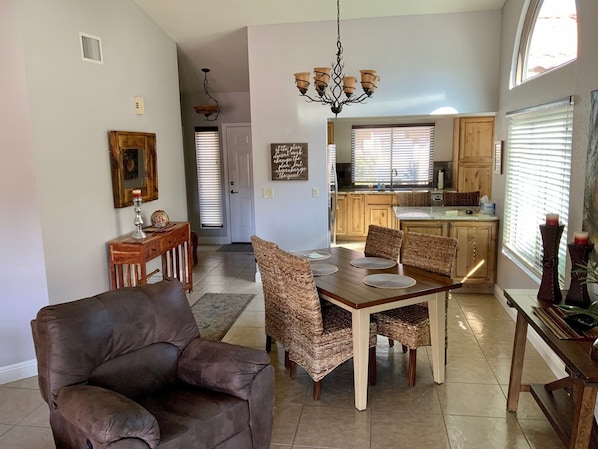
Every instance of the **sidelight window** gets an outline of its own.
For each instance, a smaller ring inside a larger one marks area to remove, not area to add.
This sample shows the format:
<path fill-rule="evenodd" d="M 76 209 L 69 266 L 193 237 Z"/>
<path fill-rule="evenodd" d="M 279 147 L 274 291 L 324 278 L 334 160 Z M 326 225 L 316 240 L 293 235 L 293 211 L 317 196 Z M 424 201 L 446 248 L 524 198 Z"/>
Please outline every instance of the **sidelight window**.
<path fill-rule="evenodd" d="M 223 227 L 222 159 L 221 157 L 219 132 L 217 127 L 195 127 L 195 134 L 196 157 L 199 203 L 199 213 L 200 223 L 202 228 L 208 228 Z"/>

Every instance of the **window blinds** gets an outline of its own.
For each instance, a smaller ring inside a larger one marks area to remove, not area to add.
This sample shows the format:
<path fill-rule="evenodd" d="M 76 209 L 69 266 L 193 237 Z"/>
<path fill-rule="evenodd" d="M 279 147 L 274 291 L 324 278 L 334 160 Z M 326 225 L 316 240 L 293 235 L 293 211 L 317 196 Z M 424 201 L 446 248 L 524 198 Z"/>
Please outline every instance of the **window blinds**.
<path fill-rule="evenodd" d="M 505 213 L 503 242 L 506 249 L 534 273 L 541 278 L 543 249 L 539 225 L 545 223 L 546 213 L 557 213 L 565 227 L 563 235 L 567 235 L 566 227 L 568 219 L 571 159 L 573 106 L 568 100 L 533 109 L 524 110 L 509 114 L 509 124 L 506 157 L 506 174 Z M 562 238 L 559 247 L 559 279 L 562 286 L 564 284 L 566 253 L 566 238 Z"/>
<path fill-rule="evenodd" d="M 219 133 L 217 127 L 195 128 L 196 159 L 198 182 L 199 206 L 200 223 L 202 228 L 219 227 L 223 226 L 222 170 Z"/>

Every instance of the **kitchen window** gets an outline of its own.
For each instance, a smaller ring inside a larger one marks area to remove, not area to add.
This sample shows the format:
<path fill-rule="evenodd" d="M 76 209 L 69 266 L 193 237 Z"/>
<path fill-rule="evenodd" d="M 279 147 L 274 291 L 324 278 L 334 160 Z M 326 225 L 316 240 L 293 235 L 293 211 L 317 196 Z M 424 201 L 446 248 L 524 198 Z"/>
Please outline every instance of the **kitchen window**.
<path fill-rule="evenodd" d="M 415 125 L 369 126 L 353 126 L 352 131 L 352 181 L 354 186 L 374 186 L 379 183 L 389 188 L 402 187 L 427 187 L 432 185 L 434 153 L 434 124 L 419 124 Z"/>
<path fill-rule="evenodd" d="M 559 213 L 560 221 L 565 227 L 558 251 L 559 261 L 558 271 L 560 284 L 564 286 L 565 266 L 567 251 L 566 239 L 569 205 L 569 192 L 570 186 L 573 110 L 572 100 L 568 98 L 561 101 L 508 114 L 508 132 L 506 158 L 506 184 L 503 240 L 504 252 L 531 275 L 540 279 L 542 275 L 542 263 L 543 249 L 539 225 L 545 223 L 546 213 Z"/>
<path fill-rule="evenodd" d="M 221 157 L 219 132 L 217 127 L 195 127 L 195 134 L 196 158 L 198 183 L 199 207 L 199 213 L 200 223 L 202 228 L 208 228 L 223 227 L 222 159 Z"/>

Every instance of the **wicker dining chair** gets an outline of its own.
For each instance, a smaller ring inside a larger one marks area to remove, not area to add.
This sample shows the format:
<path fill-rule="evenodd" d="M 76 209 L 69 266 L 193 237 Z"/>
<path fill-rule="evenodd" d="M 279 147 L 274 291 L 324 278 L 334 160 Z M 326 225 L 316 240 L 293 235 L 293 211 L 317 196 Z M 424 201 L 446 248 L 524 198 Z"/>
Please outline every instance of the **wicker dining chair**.
<path fill-rule="evenodd" d="M 374 318 L 378 327 L 378 334 L 389 338 L 391 346 L 394 339 L 403 345 L 403 351 L 409 350 L 408 383 L 411 388 L 416 382 L 416 360 L 418 347 L 431 345 L 429 313 L 427 303 L 424 303 L 390 310 L 374 314 Z M 452 272 L 457 250 L 458 241 L 454 238 L 408 232 L 404 234 L 401 262 L 404 265 L 413 266 L 427 271 L 450 277 Z M 447 324 L 447 317 L 445 313 L 445 349 L 447 342 L 446 330 Z M 445 293 L 445 300 L 448 306 L 448 293 Z"/>
<path fill-rule="evenodd" d="M 399 257 L 403 236 L 403 232 L 400 230 L 374 225 L 369 225 L 366 240 L 364 252 L 365 256 L 374 257 L 381 257 L 397 261 Z"/>
<path fill-rule="evenodd" d="M 337 306 L 322 307 L 309 261 L 279 249 L 276 249 L 280 273 L 284 280 L 283 290 L 289 299 L 291 328 L 291 341 L 289 352 L 291 378 L 295 378 L 297 365 L 302 366 L 313 380 L 313 399 L 319 400 L 321 393 L 321 380 L 337 367 L 353 357 L 353 338 L 351 313 Z M 369 379 L 370 386 L 376 384 L 376 364 L 375 360 L 376 340 L 376 325 L 373 321 L 370 326 Z"/>
<path fill-rule="evenodd" d="M 265 240 L 253 234 L 251 241 L 261 278 L 263 292 L 264 296 L 265 316 L 266 351 L 270 353 L 273 339 L 280 343 L 285 349 L 285 367 L 289 368 L 289 352 L 290 338 L 289 309 L 286 298 L 282 293 L 278 268 L 278 264 L 275 251 L 278 249 L 278 245 L 273 242 Z"/>

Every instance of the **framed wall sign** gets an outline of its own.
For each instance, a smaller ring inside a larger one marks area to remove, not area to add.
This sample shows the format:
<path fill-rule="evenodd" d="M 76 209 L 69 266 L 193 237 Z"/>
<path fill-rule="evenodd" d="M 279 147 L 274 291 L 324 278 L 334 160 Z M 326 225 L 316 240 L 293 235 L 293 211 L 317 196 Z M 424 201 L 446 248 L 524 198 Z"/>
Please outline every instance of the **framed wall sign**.
<path fill-rule="evenodd" d="M 304 180 L 308 180 L 308 154 L 307 143 L 273 143 L 271 146 L 271 165 L 272 181 L 280 180 L 285 181 Z"/>
<path fill-rule="evenodd" d="M 494 146 L 494 172 L 498 174 L 503 174 L 503 158 L 504 140 L 499 141 L 495 141 Z"/>
<path fill-rule="evenodd" d="M 133 205 L 132 194 L 133 189 L 141 189 L 143 202 L 158 199 L 156 151 L 156 133 L 131 132 L 123 131 L 109 131 L 109 137 L 111 170 L 113 191 L 114 207 L 119 208 Z"/>

